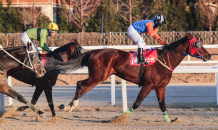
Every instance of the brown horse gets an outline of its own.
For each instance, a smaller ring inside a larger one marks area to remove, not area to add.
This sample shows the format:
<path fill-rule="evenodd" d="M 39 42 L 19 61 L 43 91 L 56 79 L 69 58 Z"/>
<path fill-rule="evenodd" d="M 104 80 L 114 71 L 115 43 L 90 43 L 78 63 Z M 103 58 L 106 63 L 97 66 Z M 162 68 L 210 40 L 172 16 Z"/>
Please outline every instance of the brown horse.
<path fill-rule="evenodd" d="M 1 67 L 0 74 L 0 93 L 2 93 L 11 97 L 23 103 L 27 106 L 28 106 L 35 112 L 39 114 L 43 114 L 44 113 L 30 103 L 21 95 L 12 88 L 7 84 L 7 75 L 6 77 L 7 72 L 16 67 L 22 65 L 20 64 L 27 66 L 25 67 L 30 68 L 27 70 L 33 72 L 38 76 L 36 77 L 40 77 L 44 76 L 45 72 L 46 72 L 44 68 L 40 62 L 38 57 L 37 56 L 30 58 L 31 57 L 27 56 L 31 54 L 28 54 L 26 48 L 30 51 L 31 51 L 31 44 L 28 43 L 27 46 L 28 44 L 27 48 L 26 46 L 15 47 L 1 48 L 0 53 L 1 57 L 0 58 L 0 69 Z M 28 64 L 25 64 L 26 63 Z"/>
<path fill-rule="evenodd" d="M 69 104 L 67 108 L 68 112 L 71 112 L 74 108 L 78 106 L 78 102 L 81 97 L 86 93 L 91 90 L 94 86 L 105 80 L 112 74 L 114 74 L 121 78 L 134 83 L 138 84 L 139 79 L 141 80 L 140 85 L 141 85 L 141 89 L 135 102 L 131 108 L 124 114 L 129 113 L 138 108 L 144 99 L 150 92 L 155 89 L 158 100 L 159 106 L 164 116 L 166 122 L 171 122 L 166 112 L 165 101 L 165 87 L 169 82 L 171 78 L 173 70 L 177 67 L 187 54 L 198 57 L 204 60 L 210 59 L 211 56 L 198 40 L 194 37 L 187 33 L 185 37 L 164 47 L 163 49 L 157 49 L 159 62 L 154 63 L 154 65 L 148 66 L 144 66 L 142 69 L 142 74 L 140 78 L 138 78 L 139 66 L 130 66 L 130 53 L 115 49 L 104 49 L 94 50 L 81 55 L 78 58 L 65 63 L 58 62 L 54 60 L 50 62 L 54 65 L 54 68 L 63 70 L 68 69 L 78 68 L 84 66 L 88 66 L 89 75 L 88 79 L 83 80 L 77 82 L 77 87 L 75 96 Z M 168 61 L 167 66 L 164 66 L 160 63 L 165 61 Z"/>
<path fill-rule="evenodd" d="M 22 69 L 22 66 L 18 66 L 18 67 L 12 69 L 8 71 L 8 76 L 11 76 L 15 78 L 16 79 L 28 84 L 34 85 L 36 86 L 35 91 L 33 95 L 31 103 L 34 105 L 35 105 L 39 97 L 43 91 L 44 90 L 47 100 L 49 106 L 53 117 L 57 114 L 55 114 L 54 106 L 52 98 L 52 88 L 56 83 L 59 72 L 60 71 L 53 70 L 47 71 L 47 72 L 44 76 L 40 78 L 36 78 L 32 72 L 26 69 Z M 83 49 L 77 42 L 72 42 L 54 50 L 53 53 L 57 55 L 53 55 L 55 59 L 65 62 L 71 59 L 76 57 L 82 53 L 84 53 L 80 50 Z M 24 106 L 17 109 L 18 111 L 22 111 L 30 107 L 26 106 Z M 47 55 L 49 58 L 48 54 Z"/>

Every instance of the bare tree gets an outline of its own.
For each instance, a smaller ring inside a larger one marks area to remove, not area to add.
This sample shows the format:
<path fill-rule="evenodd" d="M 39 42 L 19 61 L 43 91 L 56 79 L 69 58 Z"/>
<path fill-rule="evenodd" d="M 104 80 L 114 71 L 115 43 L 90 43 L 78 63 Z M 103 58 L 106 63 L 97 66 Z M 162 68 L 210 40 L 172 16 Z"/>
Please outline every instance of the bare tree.
<path fill-rule="evenodd" d="M 213 25 L 216 20 L 217 14 L 217 0 L 199 0 L 198 6 L 201 22 L 202 20 L 203 25 L 209 29 L 209 31 L 213 31 L 212 30 Z"/>
<path fill-rule="evenodd" d="M 45 6 L 43 7 L 41 6 L 46 3 L 42 1 L 38 2 L 35 0 L 27 0 L 24 2 L 28 3 L 26 5 L 21 7 L 21 11 L 19 13 L 23 14 L 22 15 L 21 19 L 24 20 L 24 25 L 26 30 L 26 25 L 31 25 L 33 29 L 34 28 L 36 27 L 37 19 L 38 18 L 41 13 L 42 15 L 42 8 L 46 8 Z"/>
<path fill-rule="evenodd" d="M 121 0 L 115 0 L 116 6 L 117 7 L 110 6 L 115 9 L 123 19 L 124 22 L 129 23 L 130 26 L 134 20 L 135 21 L 136 21 L 140 19 L 141 18 L 137 16 L 133 17 L 132 12 L 132 11 L 134 8 L 139 6 L 139 4 L 142 9 L 143 13 L 147 13 L 148 6 L 149 2 L 149 0 L 127 0 L 125 3 Z"/>
<path fill-rule="evenodd" d="M 81 32 L 84 32 L 83 25 L 86 21 L 90 19 L 94 14 L 94 13 L 99 6 L 100 8 L 101 2 L 101 0 L 73 0 L 73 2 L 74 12 L 72 17 L 71 20 L 77 27 L 81 29 Z"/>

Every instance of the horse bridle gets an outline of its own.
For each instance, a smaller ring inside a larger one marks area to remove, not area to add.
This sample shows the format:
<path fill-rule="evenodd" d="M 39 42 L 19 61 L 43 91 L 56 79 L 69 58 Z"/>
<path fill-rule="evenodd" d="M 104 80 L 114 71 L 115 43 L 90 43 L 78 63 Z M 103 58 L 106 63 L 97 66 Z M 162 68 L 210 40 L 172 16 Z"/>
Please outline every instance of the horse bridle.
<path fill-rule="evenodd" d="M 201 49 L 202 45 L 203 44 L 194 37 L 193 36 L 191 40 L 189 40 L 190 45 L 189 43 L 189 48 L 188 53 L 182 52 L 177 50 L 171 49 L 169 49 L 177 52 L 178 52 L 182 54 L 191 56 L 197 58 L 204 60 L 206 58 L 200 54 L 198 50 Z M 172 71 L 173 71 L 172 67 L 171 66 L 169 58 L 169 50 L 167 53 L 168 60 L 169 66 L 170 67 L 166 66 L 167 65 L 161 62 L 161 61 L 157 59 L 157 61 L 163 65 L 163 66 Z M 196 42 L 199 42 L 198 45 L 199 43 L 198 47 L 195 46 Z M 193 55 L 197 52 L 199 56 L 197 56 Z M 164 58 L 163 59 L 164 61 Z"/>
<path fill-rule="evenodd" d="M 200 59 L 205 60 L 206 58 L 199 53 L 199 49 L 203 48 L 202 47 L 202 43 L 194 37 L 192 35 L 192 39 L 190 40 L 189 41 L 190 44 L 189 45 L 188 53 L 182 52 L 177 50 L 173 50 L 179 52 L 182 54 L 187 55 Z M 197 52 L 199 56 L 197 56 L 193 55 Z M 196 47 L 196 44 L 198 44 L 198 47 Z"/>

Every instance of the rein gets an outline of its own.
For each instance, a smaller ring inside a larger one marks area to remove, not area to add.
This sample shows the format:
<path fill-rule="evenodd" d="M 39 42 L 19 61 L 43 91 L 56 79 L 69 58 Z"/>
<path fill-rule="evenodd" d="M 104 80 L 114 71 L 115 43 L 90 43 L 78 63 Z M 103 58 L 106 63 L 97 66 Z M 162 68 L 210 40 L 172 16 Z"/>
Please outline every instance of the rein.
<path fill-rule="evenodd" d="M 13 56 L 3 49 L 2 45 L 0 45 L 0 50 L 2 50 L 8 55 L 16 61 L 21 64 L 27 68 L 31 69 L 31 71 L 33 67 L 31 68 L 20 61 Z M 3 69 L 2 66 L 1 68 Z M 28 55 L 29 55 L 29 54 L 28 53 Z"/>
<path fill-rule="evenodd" d="M 173 50 L 179 52 L 182 54 L 187 55 L 200 59 L 202 59 L 201 56 L 197 56 L 186 53 L 176 50 Z"/>

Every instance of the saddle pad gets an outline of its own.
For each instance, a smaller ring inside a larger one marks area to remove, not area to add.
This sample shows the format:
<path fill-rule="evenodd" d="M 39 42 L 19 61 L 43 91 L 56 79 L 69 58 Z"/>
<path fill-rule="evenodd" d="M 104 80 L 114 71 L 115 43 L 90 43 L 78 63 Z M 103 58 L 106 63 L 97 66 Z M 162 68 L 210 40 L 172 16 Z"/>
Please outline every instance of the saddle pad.
<path fill-rule="evenodd" d="M 145 65 L 145 64 L 142 66 L 148 66 L 153 65 L 156 61 L 156 59 L 158 55 L 157 54 L 157 50 L 155 49 L 149 49 L 151 50 L 147 49 L 143 51 L 143 56 L 145 59 L 149 64 L 150 65 Z M 130 52 L 130 65 L 139 66 L 141 65 L 139 64 L 137 64 L 138 58 L 137 59 L 138 52 L 134 51 L 130 51 L 129 54 Z"/>
<path fill-rule="evenodd" d="M 47 58 L 46 54 L 41 54 L 41 57 L 38 57 L 42 60 L 40 61 L 43 66 L 45 67 L 47 62 Z M 22 69 L 28 69 L 24 66 L 22 66 Z"/>

